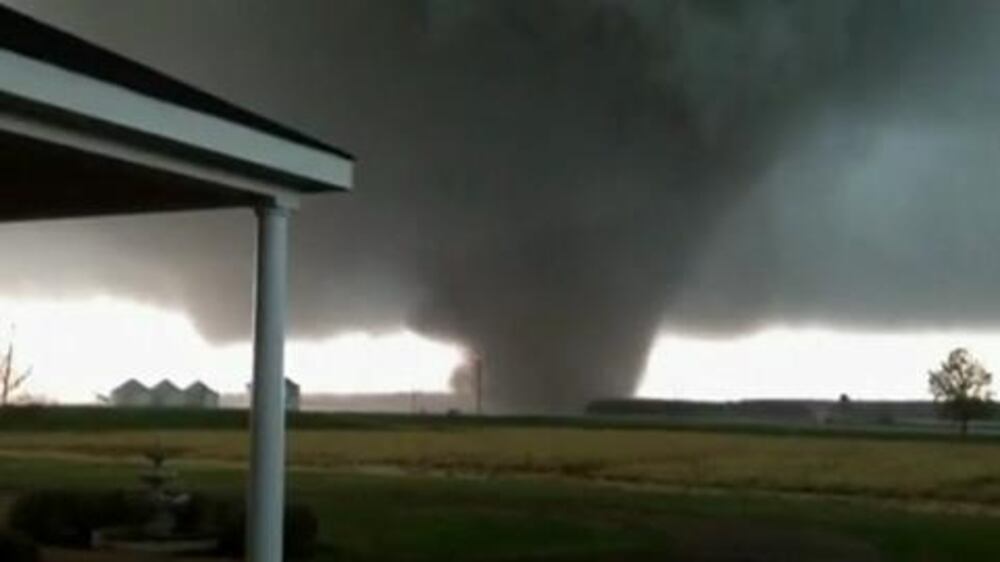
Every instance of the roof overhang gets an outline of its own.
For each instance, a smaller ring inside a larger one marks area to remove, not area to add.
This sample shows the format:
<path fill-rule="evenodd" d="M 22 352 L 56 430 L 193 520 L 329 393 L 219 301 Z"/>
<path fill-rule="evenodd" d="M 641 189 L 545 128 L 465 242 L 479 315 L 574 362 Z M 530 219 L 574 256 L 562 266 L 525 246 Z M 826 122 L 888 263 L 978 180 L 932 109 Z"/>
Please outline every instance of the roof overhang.
<path fill-rule="evenodd" d="M 6 200 L 0 207 L 0 221 L 257 205 L 268 201 L 293 208 L 302 194 L 351 189 L 354 158 L 339 150 L 280 129 L 261 118 L 228 119 L 220 114 L 139 90 L 63 64 L 56 64 L 0 45 L 0 191 Z M 92 49 L 142 79 L 152 76 L 154 86 L 166 85 L 209 97 L 180 83 L 48 27 L 44 31 L 75 41 L 74 48 Z"/>

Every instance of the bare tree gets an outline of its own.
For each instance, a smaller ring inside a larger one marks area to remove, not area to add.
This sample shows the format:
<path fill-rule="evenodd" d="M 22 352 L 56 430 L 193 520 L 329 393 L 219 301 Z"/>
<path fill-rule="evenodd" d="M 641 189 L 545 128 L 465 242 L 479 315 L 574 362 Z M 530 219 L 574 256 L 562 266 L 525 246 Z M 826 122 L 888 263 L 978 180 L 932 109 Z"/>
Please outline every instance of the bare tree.
<path fill-rule="evenodd" d="M 940 406 L 943 415 L 958 422 L 962 436 L 967 433 L 969 420 L 988 416 L 991 409 L 992 392 L 990 388 L 992 381 L 992 375 L 967 349 L 959 348 L 949 353 L 947 360 L 942 363 L 940 369 L 929 372 L 929 389 L 935 400 Z"/>
<path fill-rule="evenodd" d="M 31 377 L 32 371 L 30 367 L 24 371 L 18 372 L 15 367 L 14 360 L 14 341 L 15 327 L 11 325 L 11 333 L 7 351 L 0 360 L 0 407 L 6 406 L 11 403 L 18 391 L 22 389 L 26 382 Z"/>

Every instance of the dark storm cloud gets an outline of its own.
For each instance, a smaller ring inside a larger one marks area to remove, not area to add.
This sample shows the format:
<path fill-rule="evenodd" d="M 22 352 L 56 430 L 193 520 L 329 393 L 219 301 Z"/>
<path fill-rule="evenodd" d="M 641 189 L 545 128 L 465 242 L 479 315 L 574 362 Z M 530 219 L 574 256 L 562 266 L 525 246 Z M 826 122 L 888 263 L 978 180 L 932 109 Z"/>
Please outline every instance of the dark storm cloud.
<path fill-rule="evenodd" d="M 348 147 L 361 156 L 357 193 L 310 202 L 298 217 L 294 253 L 292 320 L 298 334 L 405 325 L 460 341 L 484 354 L 490 375 L 489 399 L 506 408 L 573 408 L 590 397 L 631 393 L 655 332 L 664 324 L 695 330 L 737 330 L 765 321 L 813 321 L 876 326 L 996 321 L 1000 308 L 993 304 L 995 219 L 997 74 L 997 10 L 991 2 L 912 0 L 484 1 L 434 0 L 423 2 L 201 3 L 102 3 L 100 11 L 73 1 L 17 4 L 213 91 Z M 6 289 L 71 292 L 105 290 L 187 308 L 211 338 L 246 336 L 251 222 L 246 212 L 62 224 L 55 232 L 18 226 L 19 244 L 4 247 L 5 260 L 24 265 L 4 280 Z"/>

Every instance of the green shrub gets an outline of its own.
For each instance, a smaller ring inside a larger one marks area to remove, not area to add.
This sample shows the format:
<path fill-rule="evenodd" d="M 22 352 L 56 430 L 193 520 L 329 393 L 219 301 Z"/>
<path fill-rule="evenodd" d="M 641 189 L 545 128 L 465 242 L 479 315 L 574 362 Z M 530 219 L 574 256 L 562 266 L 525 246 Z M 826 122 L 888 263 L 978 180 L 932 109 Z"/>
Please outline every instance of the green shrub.
<path fill-rule="evenodd" d="M 41 558 L 40 549 L 30 538 L 20 534 L 4 531 L 0 531 L 0 559 L 4 562 L 40 562 Z"/>
<path fill-rule="evenodd" d="M 174 509 L 177 534 L 194 535 L 212 533 L 220 528 L 220 511 L 225 502 L 200 493 L 192 493 L 186 502 L 182 503 Z"/>
<path fill-rule="evenodd" d="M 291 560 L 300 560 L 312 557 L 316 550 L 319 527 L 318 519 L 314 511 L 307 506 L 293 504 L 286 506 L 284 518 L 284 557 Z M 246 508 L 241 500 L 230 503 L 221 510 L 223 518 L 220 530 L 220 555 L 242 558 L 245 553 L 246 533 Z"/>
<path fill-rule="evenodd" d="M 87 515 L 90 527 L 94 529 L 106 527 L 141 524 L 150 520 L 155 512 L 155 507 L 149 497 L 144 492 L 133 492 L 122 490 L 81 494 L 81 500 L 83 504 L 83 510 Z"/>
<path fill-rule="evenodd" d="M 88 546 L 90 542 L 90 533 L 91 529 L 84 506 L 81 494 L 65 491 L 47 490 L 28 493 L 18 497 L 10 508 L 9 517 L 9 526 L 41 543 L 62 546 Z"/>
<path fill-rule="evenodd" d="M 142 495 L 119 491 L 90 492 L 59 490 L 41 490 L 20 495 L 14 502 L 9 513 L 9 526 L 43 544 L 72 547 L 90 547 L 92 532 L 97 528 L 147 522 L 152 512 L 152 506 Z"/>
<path fill-rule="evenodd" d="M 9 512 L 9 527 L 42 544 L 67 547 L 89 547 L 94 530 L 107 527 L 137 526 L 149 521 L 155 509 L 144 494 L 121 491 L 107 491 L 95 492 L 56 490 L 42 490 L 23 494 L 16 499 Z M 243 557 L 246 538 L 245 529 L 246 509 L 242 499 L 226 498 L 215 498 L 201 494 L 192 494 L 188 502 L 178 507 L 175 512 L 178 533 L 188 535 L 216 535 L 220 541 L 220 553 L 232 557 Z M 315 552 L 319 528 L 318 520 L 311 508 L 301 505 L 288 505 L 285 511 L 285 557 L 289 559 L 306 559 Z M 7 562 L 7 558 L 0 555 L 0 562 Z"/>
<path fill-rule="evenodd" d="M 284 526 L 285 556 L 291 559 L 305 559 L 310 557 L 315 553 L 319 531 L 319 523 L 318 518 L 313 510 L 307 506 L 298 504 L 292 504 L 286 508 Z"/>

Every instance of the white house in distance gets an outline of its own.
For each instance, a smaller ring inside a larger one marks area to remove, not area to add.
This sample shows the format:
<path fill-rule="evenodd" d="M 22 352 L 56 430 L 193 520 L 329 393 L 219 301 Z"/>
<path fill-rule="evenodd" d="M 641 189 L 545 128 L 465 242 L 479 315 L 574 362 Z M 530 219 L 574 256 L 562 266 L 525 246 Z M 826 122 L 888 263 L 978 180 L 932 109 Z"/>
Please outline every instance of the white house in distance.
<path fill-rule="evenodd" d="M 289 378 L 284 377 L 284 398 L 285 406 L 287 411 L 299 411 L 301 404 L 301 390 L 299 385 Z M 247 399 L 252 402 L 253 390 L 253 386 L 251 382 L 246 385 L 247 391 Z"/>
<path fill-rule="evenodd" d="M 152 388 L 146 386 L 133 378 L 112 390 L 110 397 L 110 404 L 117 407 L 181 407 L 210 409 L 219 407 L 219 394 L 201 381 L 196 381 L 183 390 L 167 379 L 162 380 Z"/>
<path fill-rule="evenodd" d="M 297 411 L 300 409 L 301 401 L 301 391 L 300 386 L 289 378 L 285 378 L 285 402 L 287 411 Z"/>
<path fill-rule="evenodd" d="M 220 394 L 200 381 L 196 381 L 187 387 L 184 391 L 187 405 L 208 408 L 218 408 L 220 403 Z"/>
<path fill-rule="evenodd" d="M 185 399 L 184 392 L 178 387 L 167 379 L 164 379 L 154 386 L 150 391 L 152 399 L 152 406 L 157 407 L 179 407 L 185 405 Z"/>
<path fill-rule="evenodd" d="M 115 406 L 122 407 L 145 407 L 151 405 L 152 397 L 150 391 L 145 385 L 134 379 L 129 380 L 115 388 L 110 395 L 110 403 Z"/>

